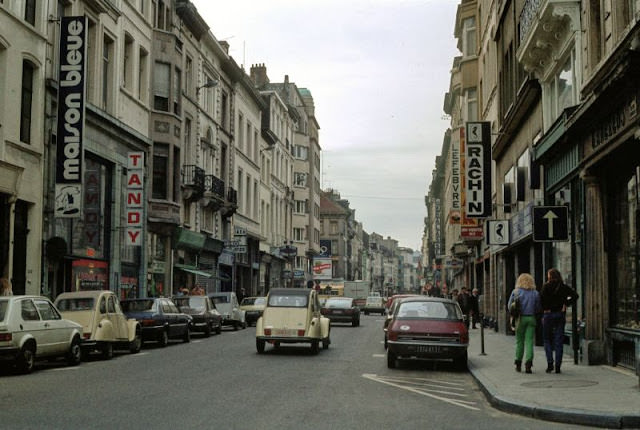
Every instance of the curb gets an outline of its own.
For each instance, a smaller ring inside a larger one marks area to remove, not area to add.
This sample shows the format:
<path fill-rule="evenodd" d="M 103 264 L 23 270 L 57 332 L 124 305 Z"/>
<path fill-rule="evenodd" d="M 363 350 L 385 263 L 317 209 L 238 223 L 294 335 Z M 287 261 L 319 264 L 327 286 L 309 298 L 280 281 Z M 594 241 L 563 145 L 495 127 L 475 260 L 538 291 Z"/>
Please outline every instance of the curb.
<path fill-rule="evenodd" d="M 521 415 L 536 419 L 563 423 L 605 428 L 640 428 L 640 415 L 627 415 L 600 413 L 594 413 L 590 411 L 549 407 L 532 406 L 515 400 L 506 398 L 494 392 L 494 390 L 485 385 L 482 379 L 475 370 L 472 362 L 469 360 L 469 371 L 476 381 L 490 404 L 497 409 L 504 412 Z"/>

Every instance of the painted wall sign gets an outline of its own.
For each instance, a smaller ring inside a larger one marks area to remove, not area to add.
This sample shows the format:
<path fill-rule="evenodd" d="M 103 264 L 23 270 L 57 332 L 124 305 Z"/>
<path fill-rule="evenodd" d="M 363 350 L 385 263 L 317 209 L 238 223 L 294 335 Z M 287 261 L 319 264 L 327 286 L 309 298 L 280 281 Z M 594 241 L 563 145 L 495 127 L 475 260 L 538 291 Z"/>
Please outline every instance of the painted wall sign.
<path fill-rule="evenodd" d="M 142 246 L 142 236 L 144 213 L 144 152 L 129 152 L 127 156 L 127 188 L 126 215 L 126 244 L 133 246 Z"/>
<path fill-rule="evenodd" d="M 466 128 L 465 159 L 464 169 L 465 199 L 464 216 L 471 218 L 483 218 L 490 217 L 492 212 L 491 203 L 491 143 L 490 122 L 468 122 Z"/>

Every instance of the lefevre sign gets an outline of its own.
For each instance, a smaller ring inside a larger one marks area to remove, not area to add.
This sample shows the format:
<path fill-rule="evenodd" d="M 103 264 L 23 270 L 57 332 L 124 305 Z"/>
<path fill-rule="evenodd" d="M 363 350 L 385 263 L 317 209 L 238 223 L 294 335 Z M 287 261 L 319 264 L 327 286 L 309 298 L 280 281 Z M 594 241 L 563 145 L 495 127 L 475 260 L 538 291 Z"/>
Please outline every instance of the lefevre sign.
<path fill-rule="evenodd" d="M 129 152 L 127 156 L 127 178 L 126 227 L 126 245 L 141 246 L 142 240 L 142 236 L 144 201 L 144 152 Z"/>
<path fill-rule="evenodd" d="M 56 217 L 65 218 L 77 218 L 81 216 L 82 204 L 83 138 L 84 134 L 86 67 L 86 52 L 87 18 L 83 16 L 61 17 L 59 84 L 58 93 L 56 168 L 55 201 L 54 213 Z"/>
<path fill-rule="evenodd" d="M 491 133 L 489 122 L 467 122 L 466 127 L 466 135 L 464 177 L 465 203 L 464 211 L 466 217 L 473 218 L 485 218 L 491 216 Z"/>

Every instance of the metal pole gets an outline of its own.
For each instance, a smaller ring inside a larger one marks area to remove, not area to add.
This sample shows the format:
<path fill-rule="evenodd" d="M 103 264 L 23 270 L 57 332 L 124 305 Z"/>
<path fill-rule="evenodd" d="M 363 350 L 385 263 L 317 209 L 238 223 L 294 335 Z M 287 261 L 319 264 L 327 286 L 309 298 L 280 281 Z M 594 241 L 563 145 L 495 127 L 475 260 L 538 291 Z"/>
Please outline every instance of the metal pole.
<path fill-rule="evenodd" d="M 484 315 L 485 314 L 481 313 L 479 315 L 481 328 L 480 326 L 481 344 L 481 351 L 480 355 L 482 356 L 487 355 L 485 352 L 484 333 Z"/>

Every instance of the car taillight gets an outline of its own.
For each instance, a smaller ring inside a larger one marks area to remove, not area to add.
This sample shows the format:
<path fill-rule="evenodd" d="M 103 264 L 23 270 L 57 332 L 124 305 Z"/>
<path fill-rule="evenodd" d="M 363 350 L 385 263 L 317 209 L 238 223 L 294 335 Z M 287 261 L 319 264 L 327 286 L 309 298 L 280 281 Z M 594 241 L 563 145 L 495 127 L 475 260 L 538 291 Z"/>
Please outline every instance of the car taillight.
<path fill-rule="evenodd" d="M 266 336 L 270 336 L 272 331 L 271 328 L 266 328 L 264 329 L 264 333 Z"/>
<path fill-rule="evenodd" d="M 305 335 L 305 330 L 303 329 L 299 329 L 297 332 L 298 336 L 302 337 L 303 336 Z"/>
<path fill-rule="evenodd" d="M 387 334 L 388 340 L 396 341 L 398 337 L 398 333 L 394 331 L 390 330 L 388 330 Z"/>
<path fill-rule="evenodd" d="M 321 308 L 321 311 L 320 311 L 322 315 L 326 315 L 328 312 L 329 311 L 325 308 Z"/>
<path fill-rule="evenodd" d="M 140 321 L 142 326 L 151 326 L 155 325 L 155 320 L 151 319 L 143 319 Z"/>
<path fill-rule="evenodd" d="M 460 335 L 460 342 L 463 344 L 465 344 L 469 342 L 469 335 L 468 331 L 462 331 Z"/>
<path fill-rule="evenodd" d="M 90 332 L 87 332 L 83 333 L 83 338 L 86 339 L 90 339 L 91 335 L 91 333 Z"/>
<path fill-rule="evenodd" d="M 0 333 L 0 341 L 11 341 L 12 339 L 12 333 Z"/>

